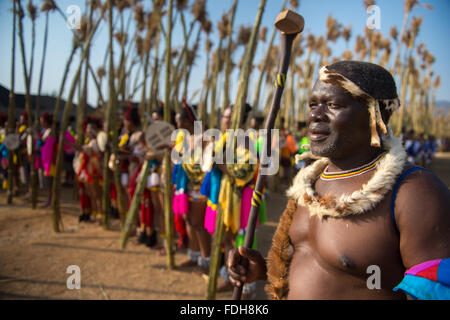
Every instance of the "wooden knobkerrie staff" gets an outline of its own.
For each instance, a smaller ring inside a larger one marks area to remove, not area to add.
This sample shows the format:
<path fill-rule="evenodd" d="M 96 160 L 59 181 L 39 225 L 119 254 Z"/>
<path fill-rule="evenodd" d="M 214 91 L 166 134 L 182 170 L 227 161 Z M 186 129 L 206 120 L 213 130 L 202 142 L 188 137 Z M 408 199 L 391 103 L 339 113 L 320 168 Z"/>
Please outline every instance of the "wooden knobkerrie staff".
<path fill-rule="evenodd" d="M 267 155 L 270 156 L 271 152 L 271 130 L 273 129 L 277 114 L 280 108 L 280 103 L 285 84 L 286 77 L 290 61 L 292 44 L 297 35 L 303 31 L 304 25 L 304 20 L 302 16 L 290 10 L 285 10 L 278 15 L 275 21 L 275 27 L 281 31 L 281 58 L 279 70 L 275 84 L 276 89 L 265 127 L 267 134 Z M 252 204 L 244 242 L 244 247 L 248 248 L 252 247 L 258 214 L 259 208 L 261 201 L 264 182 L 261 176 L 261 170 L 259 170 L 252 199 Z M 233 300 L 240 300 L 243 286 L 235 287 L 233 294 Z M 261 163 L 261 169 L 269 165 Z"/>

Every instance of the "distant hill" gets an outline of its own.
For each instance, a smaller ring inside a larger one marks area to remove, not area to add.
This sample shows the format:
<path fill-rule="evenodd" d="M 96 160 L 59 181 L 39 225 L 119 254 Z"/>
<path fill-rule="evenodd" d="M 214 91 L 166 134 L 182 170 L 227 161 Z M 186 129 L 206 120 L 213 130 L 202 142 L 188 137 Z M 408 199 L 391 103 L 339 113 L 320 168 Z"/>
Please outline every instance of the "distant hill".
<path fill-rule="evenodd" d="M 57 99 L 54 97 L 46 95 L 40 96 L 40 110 L 41 114 L 45 112 L 49 112 L 53 113 Z M 8 113 L 9 100 L 9 96 L 10 90 L 1 85 L 0 84 L 0 113 Z M 15 113 L 16 117 L 21 115 L 25 109 L 25 94 L 15 94 Z M 31 102 L 32 104 L 31 109 L 33 113 L 36 106 L 36 95 L 31 95 Z M 67 100 L 61 99 L 61 111 L 59 115 L 61 119 L 63 111 L 66 101 Z M 93 112 L 97 110 L 88 104 L 86 112 L 89 113 Z M 74 103 L 71 114 L 75 116 L 77 107 Z"/>
<path fill-rule="evenodd" d="M 443 100 L 439 100 L 435 102 L 435 107 L 438 108 L 450 108 L 450 101 Z"/>

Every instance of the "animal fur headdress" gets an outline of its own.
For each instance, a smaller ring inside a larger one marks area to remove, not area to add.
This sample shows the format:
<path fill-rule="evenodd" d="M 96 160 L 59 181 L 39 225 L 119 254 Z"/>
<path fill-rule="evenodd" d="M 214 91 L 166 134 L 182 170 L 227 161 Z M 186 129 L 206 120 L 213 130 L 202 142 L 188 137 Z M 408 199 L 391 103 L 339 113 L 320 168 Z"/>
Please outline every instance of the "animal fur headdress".
<path fill-rule="evenodd" d="M 370 117 L 371 137 L 371 145 L 375 147 L 380 147 L 381 143 L 377 130 L 377 124 L 384 136 L 388 133 L 382 118 L 380 108 L 380 104 L 384 104 L 385 109 L 395 111 L 399 106 L 399 101 L 395 87 L 395 83 L 389 72 L 380 66 L 371 63 L 352 61 L 342 61 L 329 66 L 325 66 L 320 69 L 319 74 L 320 81 L 341 87 L 350 93 L 356 99 L 367 105 Z M 369 90 L 369 84 L 376 89 Z M 353 76 L 343 75 L 346 73 L 350 74 Z"/>

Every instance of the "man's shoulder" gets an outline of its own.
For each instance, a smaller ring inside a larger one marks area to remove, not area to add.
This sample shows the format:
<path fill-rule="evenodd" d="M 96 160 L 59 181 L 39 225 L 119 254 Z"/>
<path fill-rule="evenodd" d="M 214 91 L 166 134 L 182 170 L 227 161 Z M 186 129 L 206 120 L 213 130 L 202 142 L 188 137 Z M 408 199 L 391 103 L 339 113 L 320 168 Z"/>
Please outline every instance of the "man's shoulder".
<path fill-rule="evenodd" d="M 450 193 L 448 188 L 445 184 L 433 171 L 407 163 L 398 180 L 398 193 L 401 198 L 405 200 L 412 198 L 415 196 L 420 195 L 434 197 L 446 196 L 445 198 L 449 199 Z"/>
<path fill-rule="evenodd" d="M 407 269 L 419 263 L 430 260 L 450 256 L 450 208 L 450 193 L 448 188 L 431 170 L 415 170 L 406 176 L 399 186 L 398 193 L 395 203 L 395 215 L 397 224 L 400 234 L 400 247 L 403 263 Z M 404 172 L 411 169 L 407 167 Z"/>
<path fill-rule="evenodd" d="M 403 171 L 402 176 L 403 178 L 398 185 L 395 203 L 395 215 L 400 224 L 401 222 L 410 221 L 408 225 L 413 224 L 419 224 L 425 219 L 429 221 L 449 223 L 450 211 L 450 193 L 449 189 L 441 179 L 434 173 L 430 170 L 408 164 Z"/>

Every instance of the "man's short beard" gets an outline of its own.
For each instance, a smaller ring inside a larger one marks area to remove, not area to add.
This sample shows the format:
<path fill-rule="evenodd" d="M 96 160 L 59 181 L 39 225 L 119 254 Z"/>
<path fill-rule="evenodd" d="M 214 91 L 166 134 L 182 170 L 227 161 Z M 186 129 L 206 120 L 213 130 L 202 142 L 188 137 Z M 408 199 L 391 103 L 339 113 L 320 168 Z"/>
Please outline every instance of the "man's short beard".
<path fill-rule="evenodd" d="M 331 156 L 335 154 L 338 149 L 337 144 L 337 139 L 334 137 L 330 135 L 325 140 L 317 142 L 311 141 L 310 144 L 310 148 L 313 155 L 321 157 L 326 157 L 330 158 Z"/>

